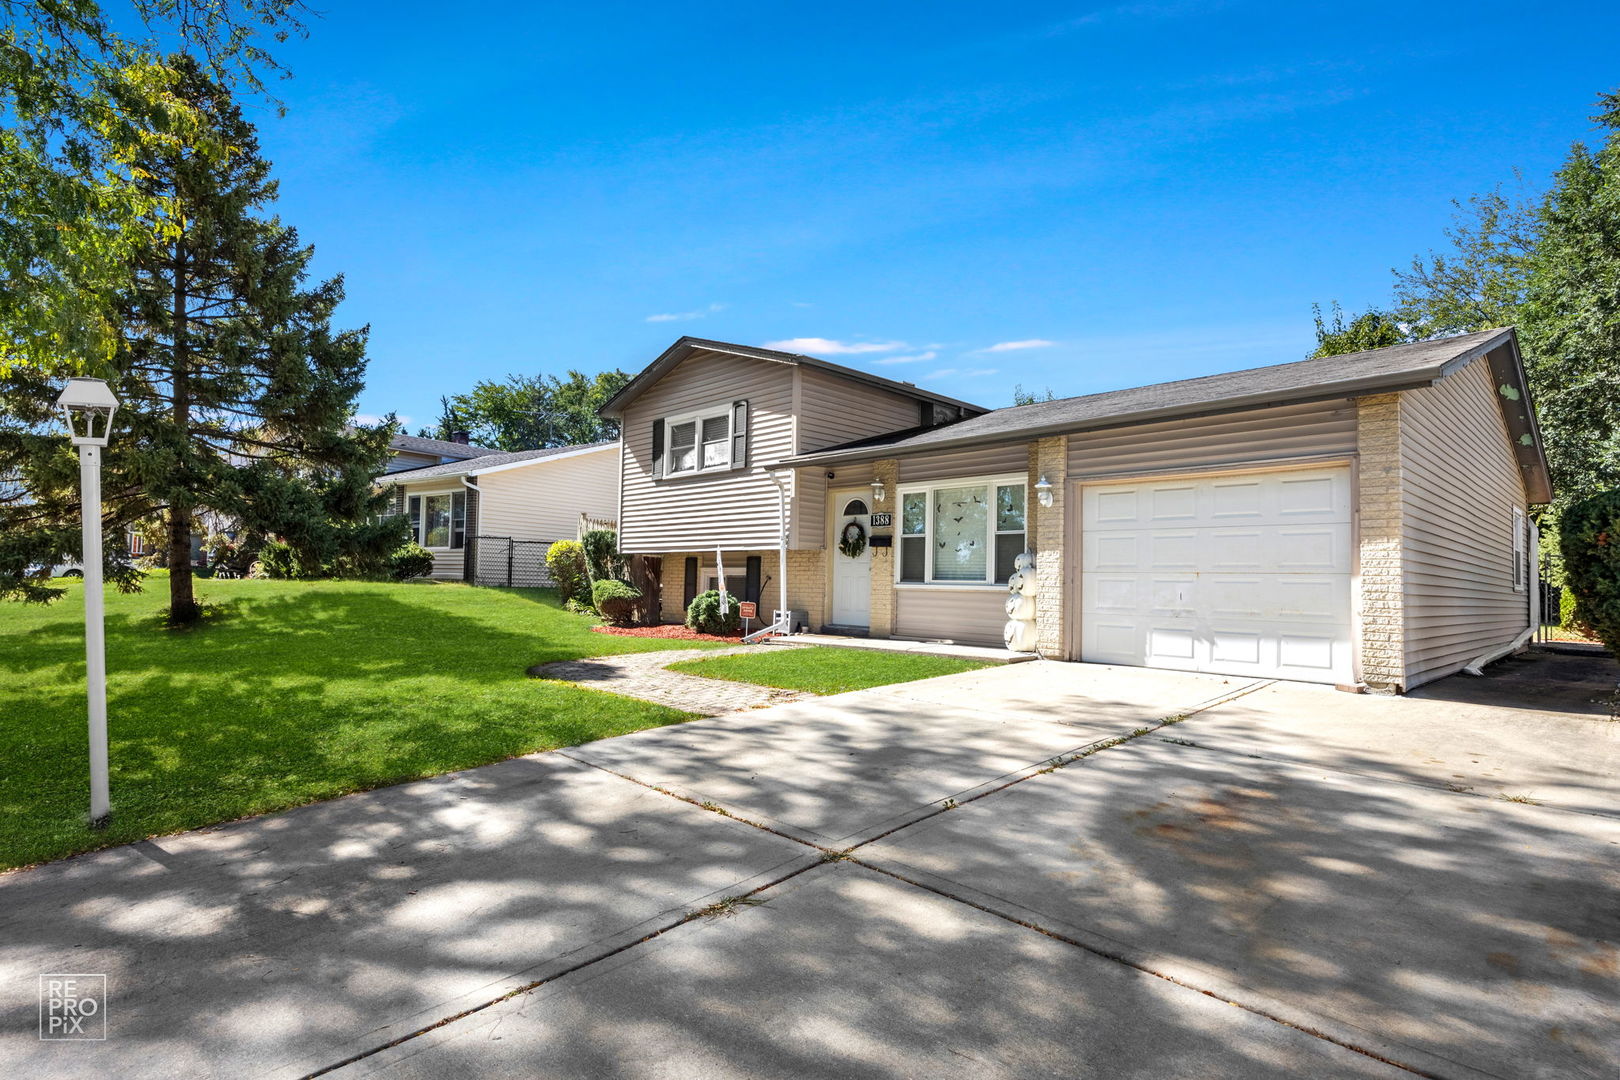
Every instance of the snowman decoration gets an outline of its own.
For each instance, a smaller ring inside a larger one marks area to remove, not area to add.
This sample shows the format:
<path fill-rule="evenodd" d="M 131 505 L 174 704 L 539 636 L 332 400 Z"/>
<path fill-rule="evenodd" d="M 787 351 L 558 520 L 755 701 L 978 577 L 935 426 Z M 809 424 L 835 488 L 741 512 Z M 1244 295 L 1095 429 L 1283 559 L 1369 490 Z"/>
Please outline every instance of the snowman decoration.
<path fill-rule="evenodd" d="M 1024 653 L 1036 652 L 1036 579 L 1034 554 L 1026 551 L 1015 557 L 1014 570 L 1008 581 L 1009 594 L 1005 606 L 1007 621 L 1004 628 L 1004 640 L 1009 651 Z"/>

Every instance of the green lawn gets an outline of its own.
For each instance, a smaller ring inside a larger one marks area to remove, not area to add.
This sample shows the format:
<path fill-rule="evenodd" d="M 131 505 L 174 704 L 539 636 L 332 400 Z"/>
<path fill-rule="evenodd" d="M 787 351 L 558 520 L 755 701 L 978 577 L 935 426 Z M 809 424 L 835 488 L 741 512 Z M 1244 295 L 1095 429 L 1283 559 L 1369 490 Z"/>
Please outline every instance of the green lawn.
<path fill-rule="evenodd" d="M 688 674 L 825 695 L 957 673 L 992 666 L 989 662 L 947 657 L 861 649 L 814 646 L 806 648 L 769 648 L 756 652 L 684 661 L 670 665 L 670 669 Z"/>
<path fill-rule="evenodd" d="M 671 648 L 670 641 L 594 634 L 589 620 L 563 611 L 551 591 L 477 588 L 451 583 L 199 581 L 199 593 L 214 608 L 205 624 L 173 632 L 159 625 L 168 582 L 156 573 L 140 595 L 107 594 L 112 825 L 101 833 L 88 829 L 82 587 L 75 581 L 67 598 L 47 607 L 0 603 L 0 868 L 24 865 L 89 849 L 288 807 L 350 792 L 678 721 L 687 714 L 636 700 L 525 676 L 532 664 L 584 656 Z"/>

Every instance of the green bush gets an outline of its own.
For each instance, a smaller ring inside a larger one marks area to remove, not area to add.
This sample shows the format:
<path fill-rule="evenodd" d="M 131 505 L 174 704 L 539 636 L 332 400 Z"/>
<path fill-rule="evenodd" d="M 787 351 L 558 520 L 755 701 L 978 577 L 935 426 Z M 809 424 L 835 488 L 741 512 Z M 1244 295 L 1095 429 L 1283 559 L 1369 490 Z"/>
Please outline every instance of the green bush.
<path fill-rule="evenodd" d="M 687 627 L 701 633 L 729 636 L 738 633 L 741 625 L 738 610 L 737 597 L 732 595 L 728 613 L 722 617 L 720 609 L 720 593 L 714 589 L 695 596 L 688 608 L 685 623 Z"/>
<path fill-rule="evenodd" d="M 1601 493 L 1570 505 L 1560 515 L 1559 531 L 1566 581 L 1566 594 L 1573 594 L 1573 605 L 1569 617 L 1573 623 L 1586 629 L 1613 652 L 1620 650 L 1620 490 Z"/>
<path fill-rule="evenodd" d="M 397 548 L 388 558 L 388 572 L 390 577 L 398 581 L 406 581 L 430 575 L 433 569 L 433 557 L 431 553 L 412 540 Z"/>
<path fill-rule="evenodd" d="M 592 598 L 598 612 L 614 626 L 626 626 L 632 623 L 635 603 L 642 595 L 639 589 L 625 582 L 613 580 L 598 580 L 592 584 Z"/>
<path fill-rule="evenodd" d="M 547 551 L 546 565 L 565 605 L 588 602 L 590 598 L 590 580 L 587 575 L 584 547 L 578 541 L 562 540 L 552 544 Z"/>
<path fill-rule="evenodd" d="M 599 529 L 587 531 L 582 538 L 582 543 L 587 572 L 592 582 L 607 580 L 625 580 L 627 576 L 625 562 L 618 552 L 616 531 Z"/>
<path fill-rule="evenodd" d="M 296 554 L 290 545 L 278 539 L 267 539 L 261 548 L 251 576 L 274 579 L 292 579 L 302 576 Z"/>

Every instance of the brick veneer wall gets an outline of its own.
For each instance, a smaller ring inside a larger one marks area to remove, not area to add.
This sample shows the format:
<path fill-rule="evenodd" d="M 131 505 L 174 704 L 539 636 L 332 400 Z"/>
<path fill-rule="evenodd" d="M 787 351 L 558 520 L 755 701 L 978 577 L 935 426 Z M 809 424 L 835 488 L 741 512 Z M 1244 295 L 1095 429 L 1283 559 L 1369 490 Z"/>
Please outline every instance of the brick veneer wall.
<path fill-rule="evenodd" d="M 1405 678 L 1404 610 L 1402 552 L 1402 486 L 1399 394 L 1386 394 L 1356 399 L 1359 466 L 1360 657 L 1363 681 L 1372 689 L 1394 692 L 1403 690 Z"/>
<path fill-rule="evenodd" d="M 1037 650 L 1043 658 L 1068 659 L 1065 627 L 1068 601 L 1065 571 L 1067 552 L 1066 520 L 1068 441 L 1066 435 L 1039 439 L 1032 447 L 1029 483 L 1035 514 L 1035 549 L 1037 583 L 1036 606 Z M 1043 474 L 1050 483 L 1054 501 L 1052 507 L 1042 507 L 1034 496 L 1034 485 Z"/>
<path fill-rule="evenodd" d="M 898 546 L 884 548 L 873 548 L 871 567 L 871 600 L 869 632 L 872 637 L 885 638 L 893 636 L 897 615 L 898 594 L 894 586 Z M 889 530 L 894 545 L 898 545 L 900 533 L 900 509 L 898 492 L 899 474 L 898 460 L 889 459 L 874 463 L 874 479 L 884 483 L 886 495 L 885 502 L 880 505 L 874 504 L 872 510 L 879 512 L 889 512 L 892 516 L 893 528 Z"/>

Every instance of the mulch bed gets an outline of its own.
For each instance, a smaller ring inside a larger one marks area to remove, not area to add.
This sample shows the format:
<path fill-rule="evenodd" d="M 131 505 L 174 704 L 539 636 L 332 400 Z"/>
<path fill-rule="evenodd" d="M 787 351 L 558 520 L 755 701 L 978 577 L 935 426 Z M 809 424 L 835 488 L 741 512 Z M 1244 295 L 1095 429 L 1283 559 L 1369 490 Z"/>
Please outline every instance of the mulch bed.
<path fill-rule="evenodd" d="M 667 625 L 636 627 L 615 627 L 599 625 L 591 628 L 594 632 L 619 636 L 624 636 L 680 640 L 725 642 L 735 644 L 739 644 L 741 635 L 727 636 L 706 634 L 695 631 L 683 625 L 671 624 Z"/>

